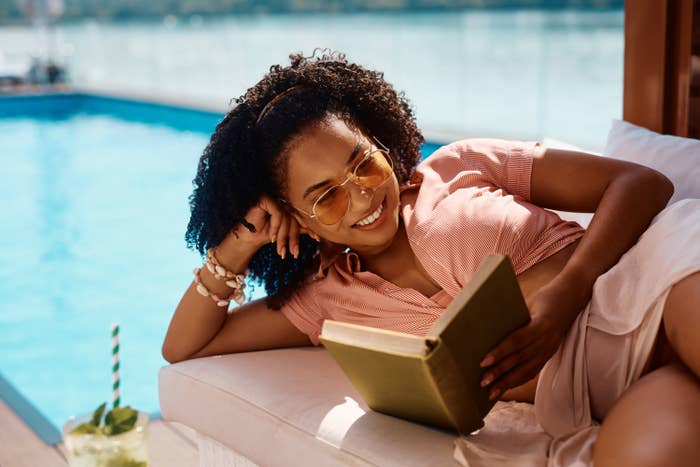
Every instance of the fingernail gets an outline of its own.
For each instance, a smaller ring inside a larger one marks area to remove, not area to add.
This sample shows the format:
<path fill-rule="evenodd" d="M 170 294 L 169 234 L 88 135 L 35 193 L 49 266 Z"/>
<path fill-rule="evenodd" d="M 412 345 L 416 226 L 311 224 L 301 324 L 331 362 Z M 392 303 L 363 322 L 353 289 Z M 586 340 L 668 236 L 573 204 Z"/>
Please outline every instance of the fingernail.
<path fill-rule="evenodd" d="M 270 239 L 270 243 L 274 243 L 275 242 L 275 238 L 273 235 Z"/>
<path fill-rule="evenodd" d="M 281 254 L 281 258 L 284 260 L 286 255 L 286 251 L 287 250 L 283 249 Z"/>
<path fill-rule="evenodd" d="M 484 387 L 491 383 L 493 381 L 493 377 L 490 375 L 486 375 L 488 376 L 484 377 L 480 384 L 481 384 L 481 387 Z"/>
<path fill-rule="evenodd" d="M 292 253 L 295 259 L 298 259 L 299 251 L 299 247 L 296 245 L 295 244 L 292 248 Z"/>
<path fill-rule="evenodd" d="M 481 367 L 483 367 L 491 365 L 494 361 L 494 360 L 493 356 L 486 356 L 488 357 L 484 358 L 480 364 Z"/>
<path fill-rule="evenodd" d="M 500 393 L 500 390 L 498 389 L 492 389 L 490 392 L 489 396 L 489 400 L 493 400 L 499 397 Z"/>

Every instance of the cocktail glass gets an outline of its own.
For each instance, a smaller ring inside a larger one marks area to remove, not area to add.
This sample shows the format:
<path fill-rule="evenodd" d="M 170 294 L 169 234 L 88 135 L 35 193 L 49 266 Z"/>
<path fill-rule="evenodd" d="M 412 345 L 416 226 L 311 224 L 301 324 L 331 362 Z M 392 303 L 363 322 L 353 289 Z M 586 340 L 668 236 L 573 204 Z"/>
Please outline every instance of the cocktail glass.
<path fill-rule="evenodd" d="M 78 417 L 71 417 L 63 426 L 62 435 L 68 462 L 71 467 L 145 467 L 149 466 L 148 441 L 148 429 L 149 417 L 147 413 L 139 411 L 136 423 L 131 430 L 112 436 L 106 436 L 100 433 L 96 434 L 70 434 L 72 430 L 80 424 L 90 421 L 93 413 L 86 414 Z"/>

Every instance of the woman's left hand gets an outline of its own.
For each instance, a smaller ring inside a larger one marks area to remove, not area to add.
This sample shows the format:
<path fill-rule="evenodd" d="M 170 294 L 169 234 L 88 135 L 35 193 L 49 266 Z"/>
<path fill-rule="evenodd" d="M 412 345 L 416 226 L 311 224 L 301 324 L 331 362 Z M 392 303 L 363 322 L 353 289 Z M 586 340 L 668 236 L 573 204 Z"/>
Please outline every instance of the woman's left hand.
<path fill-rule="evenodd" d="M 482 359 L 481 367 L 489 367 L 482 376 L 481 387 L 490 385 L 489 392 L 491 400 L 498 398 L 508 389 L 524 384 L 534 378 L 559 347 L 580 309 L 575 296 L 570 287 L 563 286 L 553 281 L 529 297 L 527 301 L 531 319 L 527 324 L 514 331 L 505 338 Z"/>

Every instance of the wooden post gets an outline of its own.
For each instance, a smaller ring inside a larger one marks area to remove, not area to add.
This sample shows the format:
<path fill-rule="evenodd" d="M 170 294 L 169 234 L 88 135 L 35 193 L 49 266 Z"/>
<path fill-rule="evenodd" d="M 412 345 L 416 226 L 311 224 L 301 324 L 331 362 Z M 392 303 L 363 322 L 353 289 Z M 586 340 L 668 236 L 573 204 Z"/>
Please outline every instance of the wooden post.
<path fill-rule="evenodd" d="M 661 133 L 688 136 L 692 46 L 693 28 L 700 28 L 694 18 L 694 9 L 700 8 L 700 0 L 626 0 L 625 5 L 625 46 L 623 119 Z"/>

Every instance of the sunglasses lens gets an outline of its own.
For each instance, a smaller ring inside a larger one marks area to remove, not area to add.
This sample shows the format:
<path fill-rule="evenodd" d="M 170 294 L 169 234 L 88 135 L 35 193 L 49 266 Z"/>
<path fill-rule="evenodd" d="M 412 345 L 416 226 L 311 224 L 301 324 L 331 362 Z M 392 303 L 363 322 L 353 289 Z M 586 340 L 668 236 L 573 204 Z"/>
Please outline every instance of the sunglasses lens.
<path fill-rule="evenodd" d="M 334 224 L 341 220 L 345 215 L 348 209 L 349 203 L 349 198 L 348 193 L 344 188 L 336 186 L 332 188 L 319 198 L 314 207 L 315 214 L 321 223 L 329 225 Z"/>
<path fill-rule="evenodd" d="M 392 172 L 392 166 L 382 151 L 377 150 L 369 154 L 371 155 L 358 165 L 355 171 L 355 175 L 358 183 L 368 188 L 377 188 L 391 176 Z"/>
<path fill-rule="evenodd" d="M 357 166 L 354 171 L 356 183 L 367 188 L 373 189 L 378 187 L 388 180 L 393 172 L 392 162 L 384 152 L 380 150 L 374 151 Z M 348 210 L 350 199 L 349 194 L 346 188 L 342 186 L 334 186 L 321 196 L 314 205 L 314 212 L 320 222 L 327 225 L 331 225 L 340 221 L 346 214 Z"/>

